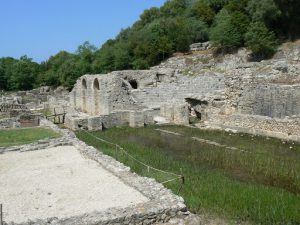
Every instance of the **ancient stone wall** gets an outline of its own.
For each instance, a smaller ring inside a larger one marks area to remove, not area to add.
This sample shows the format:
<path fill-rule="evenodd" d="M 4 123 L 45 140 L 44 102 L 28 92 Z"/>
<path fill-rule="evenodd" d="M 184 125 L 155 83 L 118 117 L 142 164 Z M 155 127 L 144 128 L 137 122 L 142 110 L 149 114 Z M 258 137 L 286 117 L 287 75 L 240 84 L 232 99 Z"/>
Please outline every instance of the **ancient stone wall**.
<path fill-rule="evenodd" d="M 17 128 L 21 126 L 18 120 L 16 119 L 18 118 L 3 118 L 5 119 L 0 119 L 0 129 L 7 128 Z"/>
<path fill-rule="evenodd" d="M 91 115 L 105 115 L 115 111 L 122 110 L 128 110 L 139 109 L 142 107 L 139 107 L 129 94 L 130 86 L 122 77 L 116 74 L 108 74 L 106 75 L 86 75 L 80 78 L 75 85 L 70 95 L 70 102 L 73 107 L 80 111 L 87 113 Z"/>
<path fill-rule="evenodd" d="M 220 93 L 224 92 L 225 86 L 224 80 L 225 80 L 224 76 L 214 76 L 216 75 L 208 76 L 203 75 L 195 76 L 186 76 L 178 75 L 177 79 L 172 82 L 164 82 L 160 83 L 157 87 L 147 87 L 132 91 L 132 94 L 135 100 L 140 104 L 146 107 L 153 108 L 159 107 L 163 104 L 173 102 L 184 103 L 186 98 L 194 97 L 199 98 L 205 98 L 205 96 L 209 96 L 217 95 L 216 99 L 219 98 Z"/>
<path fill-rule="evenodd" d="M 246 88 L 241 96 L 238 101 L 238 109 L 240 113 L 245 114 L 257 115 L 266 116 L 274 118 L 283 118 L 287 116 L 300 116 L 300 85 L 290 85 L 264 84 L 260 84 L 253 88 Z"/>
<path fill-rule="evenodd" d="M 292 140 L 296 141 L 300 141 L 300 118 L 286 119 L 279 119 L 271 118 L 266 116 L 262 116 L 242 114 L 235 114 L 228 117 L 223 118 L 223 123 L 217 123 L 217 125 L 224 129 L 228 127 L 236 130 L 240 132 L 251 133 L 257 135 L 269 136 L 284 139 Z"/>
<path fill-rule="evenodd" d="M 273 59 L 259 62 L 249 62 L 249 52 L 242 48 L 236 54 L 215 55 L 212 48 L 203 48 L 202 44 L 196 44 L 197 50 L 188 55 L 179 55 L 171 58 L 149 70 L 127 71 L 116 71 L 106 75 L 85 75 L 78 80 L 70 96 L 72 105 L 78 110 L 77 121 L 92 129 L 121 125 L 140 126 L 146 124 L 156 116 L 160 115 L 169 121 L 177 124 L 202 123 L 209 126 L 218 124 L 222 127 L 231 125 L 243 128 L 256 127 L 256 123 L 260 124 L 258 130 L 273 131 L 269 124 L 273 124 L 272 119 L 288 119 L 295 122 L 300 116 L 300 41 L 287 45 L 283 45 Z M 280 123 L 284 125 L 274 129 L 282 132 L 294 134 L 298 132 L 297 126 L 291 126 L 287 123 Z M 248 118 L 247 123 L 242 123 L 239 117 Z M 87 117 L 97 116 L 88 122 Z M 149 110 L 149 116 L 145 115 L 145 110 Z M 281 128 L 285 125 L 288 130 Z M 208 47 L 208 42 L 203 44 Z M 255 115 L 260 118 L 255 120 Z M 81 115 L 82 112 L 87 114 Z"/>

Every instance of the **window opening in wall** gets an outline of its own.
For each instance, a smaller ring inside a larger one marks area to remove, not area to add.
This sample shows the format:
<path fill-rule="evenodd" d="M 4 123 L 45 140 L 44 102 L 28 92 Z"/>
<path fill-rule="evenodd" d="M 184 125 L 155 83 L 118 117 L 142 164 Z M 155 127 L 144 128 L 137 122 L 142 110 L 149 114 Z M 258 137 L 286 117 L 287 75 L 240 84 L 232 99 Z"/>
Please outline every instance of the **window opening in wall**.
<path fill-rule="evenodd" d="M 94 80 L 94 84 L 93 87 L 94 85 L 94 90 L 100 90 L 99 82 L 98 79 L 96 79 Z"/>
<path fill-rule="evenodd" d="M 190 124 L 198 123 L 201 121 L 205 120 L 205 112 L 208 105 L 208 102 L 204 100 L 193 99 L 191 98 L 187 98 L 186 101 L 188 103 L 189 107 L 189 111 L 190 115 L 189 116 L 189 120 Z"/>
<path fill-rule="evenodd" d="M 131 86 L 133 89 L 137 89 L 138 88 L 138 84 L 136 80 L 130 80 L 129 82 Z"/>
<path fill-rule="evenodd" d="M 85 79 L 83 79 L 82 82 L 82 87 L 85 89 L 87 89 L 87 84 Z"/>

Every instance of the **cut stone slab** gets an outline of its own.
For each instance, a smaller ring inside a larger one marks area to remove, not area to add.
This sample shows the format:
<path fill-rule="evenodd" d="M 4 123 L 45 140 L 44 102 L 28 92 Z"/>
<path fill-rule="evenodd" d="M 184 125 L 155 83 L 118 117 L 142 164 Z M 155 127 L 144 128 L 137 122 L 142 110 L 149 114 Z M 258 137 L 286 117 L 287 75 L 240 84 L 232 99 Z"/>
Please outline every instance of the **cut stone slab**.
<path fill-rule="evenodd" d="M 0 154 L 0 201 L 3 205 L 4 216 L 4 221 L 9 222 L 21 223 L 30 220 L 51 218 L 49 217 L 65 218 L 82 215 L 88 213 L 105 211 L 110 208 L 124 208 L 132 205 L 136 205 L 149 201 L 145 196 L 133 188 L 125 184 L 118 178 L 103 168 L 96 162 L 92 160 L 84 158 L 74 146 L 62 146 L 38 151 L 22 152 L 9 152 L 4 154 Z"/>

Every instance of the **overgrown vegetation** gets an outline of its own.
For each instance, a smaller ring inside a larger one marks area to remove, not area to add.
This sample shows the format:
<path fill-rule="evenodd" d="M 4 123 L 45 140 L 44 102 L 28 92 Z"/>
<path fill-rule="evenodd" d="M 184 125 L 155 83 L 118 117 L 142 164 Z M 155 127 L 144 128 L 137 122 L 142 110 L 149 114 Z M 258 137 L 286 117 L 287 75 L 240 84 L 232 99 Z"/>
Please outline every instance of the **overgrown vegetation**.
<path fill-rule="evenodd" d="M 242 46 L 246 46 L 253 51 L 253 59 L 260 59 L 268 57 L 275 52 L 278 41 L 287 40 L 292 40 L 300 36 L 300 1 L 292 0 L 167 0 L 163 6 L 159 8 L 154 7 L 144 11 L 139 20 L 130 27 L 122 30 L 115 38 L 104 43 L 99 49 L 87 42 L 80 45 L 75 53 L 70 53 L 62 51 L 51 57 L 46 61 L 39 64 L 32 62 L 30 58 L 24 56 L 19 59 L 5 58 L 0 58 L 0 90 L 24 90 L 43 85 L 48 85 L 72 87 L 77 78 L 87 73 L 106 73 L 114 70 L 135 69 L 144 69 L 157 64 L 171 55 L 175 52 L 187 52 L 191 43 L 210 40 L 222 52 L 232 51 Z"/>
<path fill-rule="evenodd" d="M 147 164 L 163 170 L 179 173 L 181 168 L 187 180 L 181 193 L 191 211 L 199 213 L 217 214 L 236 221 L 248 221 L 255 224 L 288 224 L 295 225 L 300 223 L 300 199 L 299 195 L 300 179 L 298 172 L 300 168 L 300 144 L 284 142 L 279 140 L 242 134 L 231 134 L 219 131 L 204 131 L 191 128 L 176 126 L 164 126 L 159 128 L 183 134 L 181 137 L 154 130 L 158 127 L 137 128 L 114 128 L 101 132 L 93 132 L 94 135 L 119 144 L 135 157 Z M 165 174 L 151 172 L 121 152 L 117 153 L 115 148 L 99 141 L 85 132 L 78 132 L 77 136 L 89 144 L 114 157 L 128 165 L 136 172 L 144 176 L 154 177 L 161 182 L 168 179 Z M 238 150 L 231 150 L 190 139 L 196 137 L 217 142 L 221 144 L 237 148 Z M 179 186 L 179 181 L 164 184 L 177 193 Z"/>
<path fill-rule="evenodd" d="M 22 129 L 16 129 L 0 130 L 0 147 L 5 147 L 19 145 L 27 144 L 32 143 L 39 140 L 47 138 L 56 138 L 60 137 L 60 135 L 52 130 L 51 129 L 41 128 L 26 128 Z"/>

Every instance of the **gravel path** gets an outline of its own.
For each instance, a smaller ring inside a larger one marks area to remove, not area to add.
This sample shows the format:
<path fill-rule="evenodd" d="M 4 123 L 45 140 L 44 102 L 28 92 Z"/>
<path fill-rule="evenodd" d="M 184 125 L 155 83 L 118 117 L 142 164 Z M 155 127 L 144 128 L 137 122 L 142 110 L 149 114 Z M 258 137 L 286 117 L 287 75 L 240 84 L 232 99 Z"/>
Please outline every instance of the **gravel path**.
<path fill-rule="evenodd" d="M 27 221 L 29 219 L 45 219 L 51 217 L 65 218 L 95 211 L 103 211 L 113 207 L 125 207 L 149 201 L 139 192 L 125 184 L 118 178 L 104 169 L 96 162 L 82 157 L 75 147 L 69 146 L 63 146 L 36 151 L 26 152 L 11 152 L 0 155 L 0 201 L 3 205 L 4 213 L 4 220 L 7 222 L 13 221 L 19 223 Z"/>

